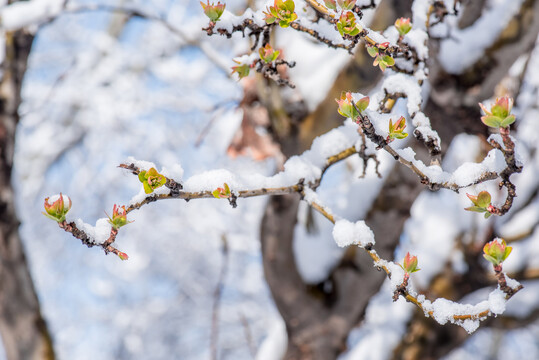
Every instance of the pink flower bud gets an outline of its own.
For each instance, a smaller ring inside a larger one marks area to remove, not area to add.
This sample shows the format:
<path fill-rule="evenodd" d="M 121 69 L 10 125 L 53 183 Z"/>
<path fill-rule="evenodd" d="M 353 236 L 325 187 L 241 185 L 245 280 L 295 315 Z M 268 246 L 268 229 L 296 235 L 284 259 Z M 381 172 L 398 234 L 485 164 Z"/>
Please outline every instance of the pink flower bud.
<path fill-rule="evenodd" d="M 409 252 L 408 252 L 405 257 L 402 265 L 399 264 L 407 274 L 409 274 L 420 270 L 421 269 L 417 268 L 418 262 L 417 256 L 411 256 Z"/>
<path fill-rule="evenodd" d="M 47 197 L 44 202 L 44 207 L 47 213 L 42 213 L 49 218 L 58 222 L 62 222 L 65 221 L 65 216 L 71 208 L 72 204 L 71 199 L 67 196 L 60 193 L 59 195 L 55 195 L 51 197 Z"/>

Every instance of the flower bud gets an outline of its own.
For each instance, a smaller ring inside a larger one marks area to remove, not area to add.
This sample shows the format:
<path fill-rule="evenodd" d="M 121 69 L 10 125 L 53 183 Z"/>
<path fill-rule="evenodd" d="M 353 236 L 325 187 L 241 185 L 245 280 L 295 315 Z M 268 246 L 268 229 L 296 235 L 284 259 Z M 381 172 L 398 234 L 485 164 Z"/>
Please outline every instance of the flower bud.
<path fill-rule="evenodd" d="M 209 0 L 207 0 L 207 5 L 202 2 L 200 2 L 200 3 L 203 8 L 205 15 L 214 23 L 218 21 L 225 10 L 226 4 L 221 4 L 218 0 L 218 2 L 215 6 L 212 2 L 212 4 L 209 3 Z"/>
<path fill-rule="evenodd" d="M 483 249 L 484 253 L 483 256 L 495 266 L 500 265 L 508 257 L 512 250 L 512 247 L 506 246 L 506 241 L 500 238 L 496 238 L 485 245 Z"/>
<path fill-rule="evenodd" d="M 395 139 L 403 139 L 407 137 L 408 133 L 403 132 L 406 126 L 405 118 L 402 115 L 397 121 L 394 125 L 392 122 L 392 119 L 390 119 L 389 124 L 389 133 L 387 141 L 390 142 L 394 140 Z"/>
<path fill-rule="evenodd" d="M 412 25 L 409 18 L 403 18 L 401 17 L 395 21 L 395 26 L 398 31 L 400 36 L 404 36 L 405 35 L 411 30 L 412 26 Z"/>
<path fill-rule="evenodd" d="M 269 43 L 266 46 L 259 49 L 259 55 L 261 59 L 262 60 L 266 63 L 270 63 L 276 60 L 280 53 L 278 50 L 274 50 Z"/>
<path fill-rule="evenodd" d="M 399 264 L 404 271 L 408 274 L 415 272 L 420 270 L 421 269 L 417 268 L 418 262 L 417 256 L 411 256 L 409 252 L 408 252 L 405 257 L 402 265 Z"/>
<path fill-rule="evenodd" d="M 49 198 L 49 197 L 45 198 L 44 207 L 47 213 L 41 212 L 47 217 L 58 222 L 62 222 L 65 221 L 65 216 L 71 208 L 72 204 L 71 199 L 67 196 L 60 193 L 59 195 L 55 195 Z"/>
<path fill-rule="evenodd" d="M 114 204 L 112 217 L 109 217 L 109 222 L 112 226 L 113 228 L 117 230 L 121 227 L 129 223 L 130 223 L 127 219 L 126 214 L 127 216 L 127 210 L 126 212 L 125 206 L 121 206 L 121 207 Z"/>

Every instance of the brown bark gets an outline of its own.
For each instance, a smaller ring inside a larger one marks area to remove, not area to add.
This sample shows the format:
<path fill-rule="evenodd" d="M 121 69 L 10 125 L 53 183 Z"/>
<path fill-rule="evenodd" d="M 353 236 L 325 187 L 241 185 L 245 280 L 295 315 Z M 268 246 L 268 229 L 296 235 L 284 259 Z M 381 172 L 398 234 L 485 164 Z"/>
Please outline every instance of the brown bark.
<path fill-rule="evenodd" d="M 33 39 L 33 35 L 20 31 L 6 34 L 6 57 L 2 65 L 3 76 L 0 80 L 0 333 L 8 360 L 54 359 L 52 344 L 46 325 L 41 315 L 38 301 L 28 267 L 18 230 L 19 222 L 15 214 L 13 189 L 10 182 L 13 162 L 15 131 L 18 120 L 17 110 L 21 100 L 20 95 L 21 85 Z"/>

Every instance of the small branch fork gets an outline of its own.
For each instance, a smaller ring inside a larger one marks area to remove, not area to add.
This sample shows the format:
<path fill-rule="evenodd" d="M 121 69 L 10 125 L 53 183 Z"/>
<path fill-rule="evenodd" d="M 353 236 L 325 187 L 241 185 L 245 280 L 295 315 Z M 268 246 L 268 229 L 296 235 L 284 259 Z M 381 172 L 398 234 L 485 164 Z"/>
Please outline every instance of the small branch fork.
<path fill-rule="evenodd" d="M 503 136 L 505 149 L 491 139 L 492 146 L 502 151 L 506 160 L 507 166 L 500 174 L 493 172 L 486 172 L 474 182 L 464 185 L 459 185 L 455 183 L 445 182 L 434 182 L 430 180 L 428 176 L 421 171 L 414 163 L 403 158 L 388 144 L 384 137 L 378 134 L 368 116 L 360 111 L 353 102 L 351 103 L 360 115 L 355 121 L 359 124 L 365 136 L 375 144 L 378 149 L 383 149 L 391 155 L 396 160 L 413 171 L 420 179 L 421 183 L 426 185 L 432 190 L 438 190 L 442 188 L 448 189 L 457 192 L 461 189 L 464 188 L 501 177 L 502 181 L 500 187 L 505 186 L 508 190 L 508 194 L 506 202 L 500 210 L 498 214 L 495 209 L 491 213 L 498 215 L 503 215 L 511 208 L 513 199 L 516 195 L 515 190 L 515 186 L 508 180 L 511 174 L 521 172 L 522 166 L 516 164 L 514 153 L 514 144 L 509 136 L 509 128 L 505 129 L 501 128 L 500 133 L 507 133 Z"/>
<path fill-rule="evenodd" d="M 104 243 L 100 244 L 95 243 L 93 239 L 82 230 L 78 228 L 74 222 L 69 222 L 65 221 L 58 223 L 59 227 L 72 234 L 76 238 L 80 240 L 85 245 L 90 248 L 96 246 L 102 247 L 105 253 L 105 254 L 112 253 L 122 258 L 125 254 L 121 252 L 117 249 L 112 246 L 115 240 L 118 233 L 118 229 L 111 228 L 111 232 L 109 237 Z"/>
<path fill-rule="evenodd" d="M 515 145 L 510 136 L 510 130 L 508 126 L 507 128 L 499 128 L 500 133 L 504 145 L 503 147 L 493 139 L 488 142 L 495 148 L 499 150 L 503 153 L 507 166 L 500 174 L 501 181 L 499 185 L 500 189 L 504 187 L 507 189 L 507 195 L 505 203 L 500 207 L 496 207 L 492 205 L 489 206 L 488 211 L 493 214 L 501 216 L 507 213 L 512 206 L 514 198 L 516 197 L 516 187 L 510 180 L 510 176 L 515 173 L 520 173 L 522 170 L 522 166 L 516 162 L 515 153 L 514 151 Z"/>

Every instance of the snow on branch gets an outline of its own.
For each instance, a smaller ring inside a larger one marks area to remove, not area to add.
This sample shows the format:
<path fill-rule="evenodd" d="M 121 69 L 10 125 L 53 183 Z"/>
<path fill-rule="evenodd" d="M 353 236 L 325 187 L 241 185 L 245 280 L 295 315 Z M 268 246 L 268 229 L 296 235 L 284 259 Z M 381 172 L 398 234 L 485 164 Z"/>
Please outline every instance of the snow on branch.
<path fill-rule="evenodd" d="M 235 208 L 239 199 L 258 196 L 297 194 L 313 208 L 334 224 L 333 237 L 339 247 L 355 245 L 365 250 L 377 268 L 384 270 L 392 285 L 394 301 L 401 296 L 441 324 L 450 322 L 461 326 L 472 333 L 486 317 L 502 313 L 506 303 L 522 286 L 502 272 L 502 263 L 511 251 L 502 240 L 494 240 L 484 247 L 485 258 L 493 263 L 498 286 L 485 301 L 472 306 L 441 299 L 432 302 L 415 293 L 408 283 L 411 273 L 418 271 L 418 259 L 408 253 L 401 264 L 382 259 L 375 250 L 375 234 L 362 220 L 354 222 L 340 218 L 327 206 L 321 202 L 316 192 L 327 170 L 333 165 L 358 153 L 366 169 L 367 160 L 373 158 L 378 165 L 375 154 L 366 155 L 367 142 L 385 151 L 417 175 L 420 182 L 432 190 L 447 189 L 455 191 L 491 180 L 500 179 L 499 187 L 507 190 L 506 202 L 500 207 L 491 204 L 491 195 L 486 192 L 467 196 L 474 204 L 465 210 L 500 216 L 508 212 L 516 195 L 515 185 L 510 180 L 511 175 L 522 171 L 522 166 L 517 160 L 514 142 L 510 135 L 510 126 L 516 119 L 511 113 L 513 102 L 509 97 L 498 98 L 490 108 L 480 105 L 485 114 L 480 120 L 487 126 L 498 130 L 499 135 L 489 138 L 489 144 L 493 147 L 481 163 L 464 162 L 452 173 L 441 168 L 441 140 L 422 110 L 423 101 L 422 86 L 427 76 L 429 21 L 432 16 L 441 22 L 448 12 L 437 11 L 430 0 L 415 0 L 412 7 L 414 25 L 408 19 L 400 18 L 383 33 L 372 31 L 362 21 L 362 10 L 377 7 L 375 1 L 357 3 L 353 0 L 304 1 L 276 0 L 267 2 L 267 6 L 261 11 L 248 10 L 238 17 L 226 10 L 226 4 L 202 3 L 203 11 L 209 19 L 208 27 L 201 29 L 209 35 L 219 34 L 231 38 L 235 32 L 254 39 L 250 53 L 236 58 L 232 72 L 242 78 L 248 76 L 251 68 L 281 85 L 293 86 L 278 66 L 293 67 L 293 63 L 280 58 L 282 52 L 270 46 L 272 30 L 278 26 L 307 34 L 318 42 L 332 48 L 345 50 L 351 53 L 361 43 L 365 43 L 367 53 L 374 58 L 373 65 L 387 71 L 381 85 L 372 95 L 373 101 L 359 93 L 343 92 L 338 102 L 338 112 L 347 119 L 343 125 L 315 139 L 309 150 L 286 161 L 283 171 L 271 177 L 258 174 L 236 174 L 223 169 L 207 171 L 184 179 L 183 169 L 179 164 L 158 171 L 156 164 L 131 158 L 119 166 L 136 176 L 143 186 L 127 205 L 114 205 L 112 216 L 98 220 L 95 227 L 80 220 L 68 221 L 65 217 L 72 204 L 61 195 L 45 201 L 46 216 L 58 222 L 59 226 L 89 247 L 99 246 L 107 253 L 112 252 L 125 261 L 127 255 L 112 246 L 121 228 L 129 223 L 126 216 L 131 212 L 153 202 L 166 199 L 182 199 L 186 201 L 205 198 L 225 199 Z M 406 112 L 414 126 L 415 139 L 426 146 L 431 156 L 430 166 L 419 160 L 411 147 L 402 149 L 391 145 L 392 141 L 407 138 L 405 114 L 396 114 L 396 101 L 401 98 L 407 99 Z M 133 10 L 132 15 L 161 20 Z M 297 11 L 299 6 L 310 11 Z M 170 29 L 183 36 L 180 30 Z"/>

